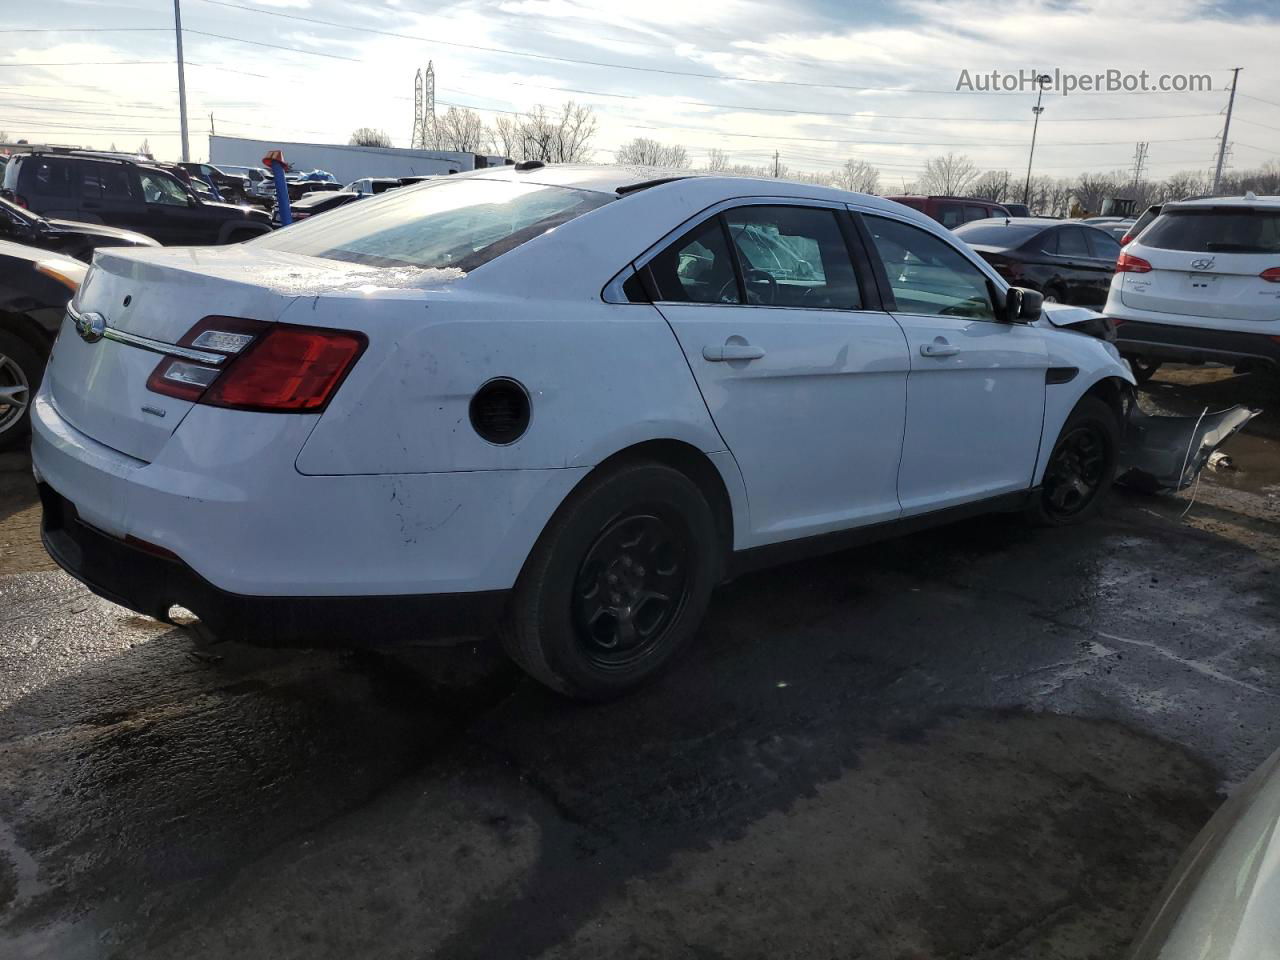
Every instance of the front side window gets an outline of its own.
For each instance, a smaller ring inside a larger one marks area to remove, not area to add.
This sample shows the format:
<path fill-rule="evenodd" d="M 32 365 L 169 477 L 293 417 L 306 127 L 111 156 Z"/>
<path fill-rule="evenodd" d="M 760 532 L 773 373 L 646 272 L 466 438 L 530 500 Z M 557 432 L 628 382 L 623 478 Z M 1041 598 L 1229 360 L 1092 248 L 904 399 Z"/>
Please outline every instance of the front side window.
<path fill-rule="evenodd" d="M 742 268 L 749 303 L 780 306 L 837 309 L 861 309 L 862 300 L 851 260 L 835 212 L 829 209 L 788 206 L 750 206 L 730 210 L 724 216 Z"/>
<path fill-rule="evenodd" d="M 186 206 L 188 202 L 188 195 L 179 183 L 174 179 L 164 174 L 150 170 L 139 170 L 139 176 L 143 197 L 147 203 L 152 204 L 178 206 Z"/>
<path fill-rule="evenodd" d="M 444 180 L 414 189 L 391 191 L 249 242 L 263 247 L 310 256 L 383 267 L 450 268 L 469 271 L 522 244 L 615 199 L 612 194 L 556 186 L 475 178 Z"/>
<path fill-rule="evenodd" d="M 683 236 L 650 261 L 649 268 L 660 301 L 703 303 L 740 303 L 737 281 L 733 260 L 719 217 L 713 217 Z"/>
<path fill-rule="evenodd" d="M 995 320 L 987 277 L 955 248 L 929 232 L 899 221 L 866 214 L 864 219 L 883 262 L 898 310 L 907 313 L 987 320 Z"/>

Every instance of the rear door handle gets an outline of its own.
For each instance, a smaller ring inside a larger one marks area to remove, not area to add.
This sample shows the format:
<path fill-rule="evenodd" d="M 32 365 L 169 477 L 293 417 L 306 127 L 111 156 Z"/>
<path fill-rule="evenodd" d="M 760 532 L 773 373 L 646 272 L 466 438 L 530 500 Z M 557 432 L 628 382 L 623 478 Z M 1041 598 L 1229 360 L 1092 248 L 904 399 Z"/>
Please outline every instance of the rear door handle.
<path fill-rule="evenodd" d="M 754 360 L 763 358 L 765 353 L 764 349 L 745 343 L 727 343 L 719 346 L 705 345 L 702 352 L 705 361 L 716 362 L 739 360 Z"/>
<path fill-rule="evenodd" d="M 940 339 L 933 342 L 921 344 L 919 351 L 922 356 L 929 357 L 946 357 L 953 356 L 959 353 L 959 348 L 951 345 L 945 341 Z"/>

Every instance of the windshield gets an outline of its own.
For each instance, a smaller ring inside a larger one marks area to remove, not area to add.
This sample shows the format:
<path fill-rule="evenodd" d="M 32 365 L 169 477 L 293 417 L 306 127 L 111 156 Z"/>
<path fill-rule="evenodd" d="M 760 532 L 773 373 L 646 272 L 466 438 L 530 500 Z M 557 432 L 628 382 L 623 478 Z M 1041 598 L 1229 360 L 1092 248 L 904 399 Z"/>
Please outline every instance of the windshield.
<path fill-rule="evenodd" d="M 1009 248 L 1016 247 L 1029 240 L 1044 230 L 1043 226 L 1004 225 L 1003 221 L 966 224 L 956 228 L 953 232 L 967 243 Z"/>
<path fill-rule="evenodd" d="M 392 191 L 310 222 L 252 241 L 258 245 L 289 252 L 377 266 L 474 269 L 525 242 L 614 199 L 610 194 L 544 185 L 468 178 L 463 180 L 439 181 L 415 188 Z"/>
<path fill-rule="evenodd" d="M 1145 247 L 1192 252 L 1252 253 L 1259 254 L 1280 253 L 1280 210 L 1263 210 L 1244 207 L 1207 207 L 1198 209 L 1167 210 L 1142 233 L 1141 242 Z"/>

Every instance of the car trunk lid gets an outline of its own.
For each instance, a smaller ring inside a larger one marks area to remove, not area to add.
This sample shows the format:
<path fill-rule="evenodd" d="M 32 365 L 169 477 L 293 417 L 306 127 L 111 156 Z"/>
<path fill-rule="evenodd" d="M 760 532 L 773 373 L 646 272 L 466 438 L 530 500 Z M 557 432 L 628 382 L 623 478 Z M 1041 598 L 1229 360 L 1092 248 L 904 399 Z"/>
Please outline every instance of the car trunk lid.
<path fill-rule="evenodd" d="M 99 252 L 64 321 L 46 374 L 50 399 L 57 411 L 76 429 L 108 447 L 145 462 L 152 461 L 194 404 L 189 401 L 157 393 L 147 388 L 147 380 L 165 356 L 167 346 L 175 344 L 202 319 L 209 316 L 237 317 L 273 323 L 303 291 L 319 295 L 358 276 L 362 268 L 241 246 L 221 248 L 170 248 Z M 78 316 L 85 333 L 79 332 L 73 316 Z M 102 324 L 111 329 L 104 337 Z"/>

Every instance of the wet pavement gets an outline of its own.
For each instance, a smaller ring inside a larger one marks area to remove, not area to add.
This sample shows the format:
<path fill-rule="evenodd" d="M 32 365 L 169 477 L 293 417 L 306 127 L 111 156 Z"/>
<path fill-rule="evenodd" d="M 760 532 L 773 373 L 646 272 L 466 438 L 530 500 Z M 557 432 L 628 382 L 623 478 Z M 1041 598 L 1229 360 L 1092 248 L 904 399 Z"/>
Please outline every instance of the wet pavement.
<path fill-rule="evenodd" d="M 1228 446 L 1237 469 L 1206 472 L 1194 498 L 1117 495 L 1101 521 L 1068 531 L 1031 530 L 1014 517 L 992 517 L 743 578 L 720 591 L 696 646 L 661 682 L 619 703 L 584 708 L 548 694 L 482 645 L 386 656 L 212 645 L 99 600 L 45 562 L 33 533 L 36 513 L 22 457 L 0 459 L 0 956 L 17 958 L 648 957 L 1082 958 L 1119 956 L 1178 855 L 1229 788 L 1280 744 L 1280 646 L 1274 630 L 1280 545 L 1280 415 L 1268 411 Z M 1280 388 L 1226 371 L 1163 371 L 1146 392 L 1146 405 L 1181 414 L 1241 402 L 1280 409 Z"/>

